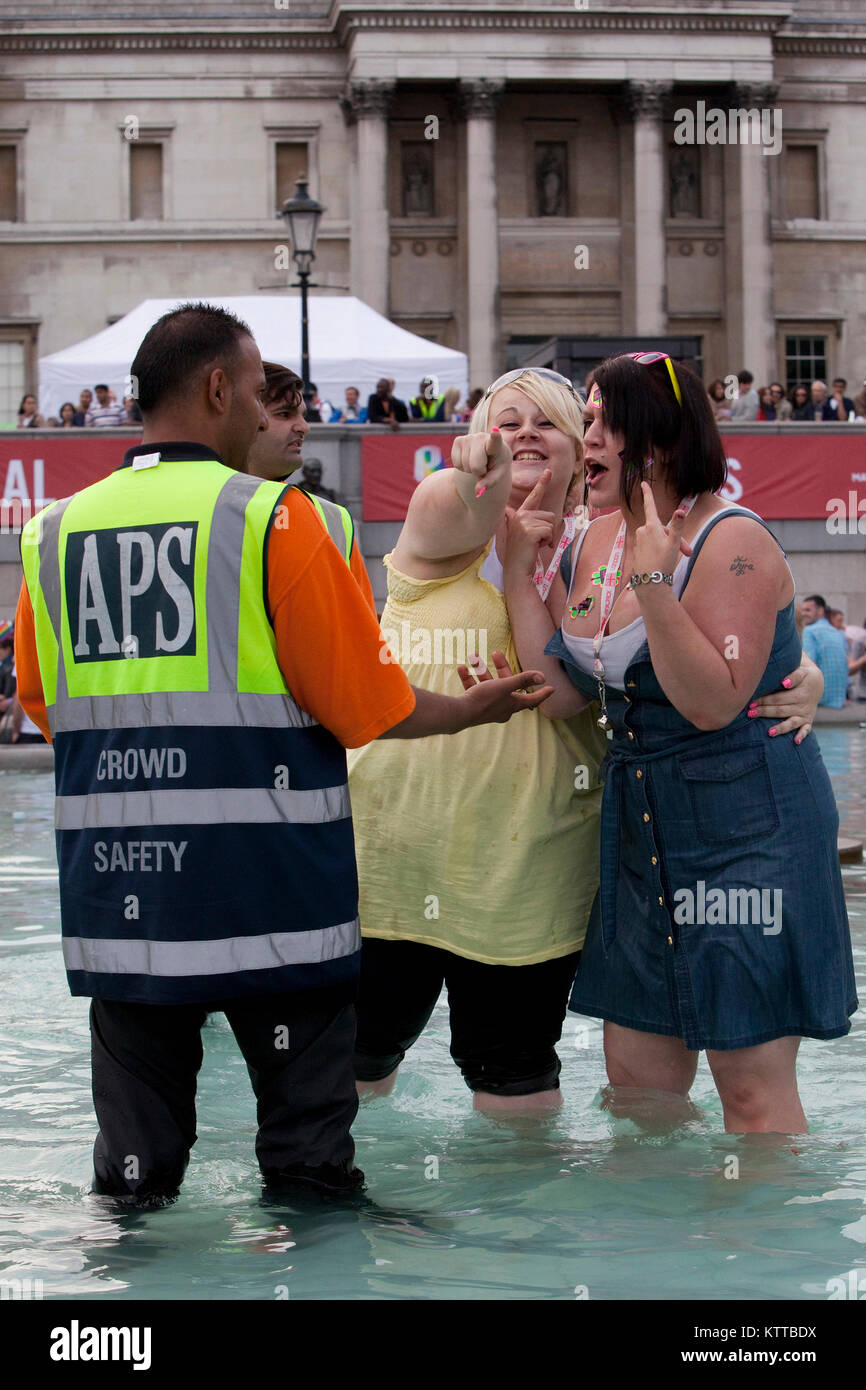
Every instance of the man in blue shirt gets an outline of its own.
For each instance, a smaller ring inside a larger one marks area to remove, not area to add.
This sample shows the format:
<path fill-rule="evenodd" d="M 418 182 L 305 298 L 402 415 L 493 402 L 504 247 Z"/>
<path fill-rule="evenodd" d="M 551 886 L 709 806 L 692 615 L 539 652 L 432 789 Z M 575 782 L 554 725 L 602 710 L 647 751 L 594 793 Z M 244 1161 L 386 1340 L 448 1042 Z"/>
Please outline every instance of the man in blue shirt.
<path fill-rule="evenodd" d="M 826 600 L 816 593 L 803 600 L 802 610 L 806 626 L 803 632 L 803 650 L 819 667 L 824 677 L 824 693 L 818 705 L 840 709 L 845 705 L 849 675 L 846 636 L 828 621 Z"/>

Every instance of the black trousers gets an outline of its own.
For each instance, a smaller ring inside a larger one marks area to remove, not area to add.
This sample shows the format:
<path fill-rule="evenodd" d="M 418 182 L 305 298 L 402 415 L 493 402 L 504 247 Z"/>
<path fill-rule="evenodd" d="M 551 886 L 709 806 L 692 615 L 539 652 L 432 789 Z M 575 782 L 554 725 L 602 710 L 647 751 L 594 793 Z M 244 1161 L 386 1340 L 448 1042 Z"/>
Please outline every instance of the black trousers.
<path fill-rule="evenodd" d="M 94 1191 L 149 1205 L 176 1198 L 196 1137 L 195 1085 L 203 1055 L 201 1029 L 209 1012 L 224 1012 L 243 1054 L 257 1102 L 256 1154 L 268 1187 L 275 1191 L 299 1186 L 343 1191 L 361 1187 L 364 1175 L 352 1167 L 354 1144 L 349 1133 L 358 1105 L 352 1060 L 355 1037 L 354 990 L 315 990 L 203 1005 L 153 1005 L 93 999 L 91 1009 L 93 1099 L 100 1128 L 94 1147 Z"/>

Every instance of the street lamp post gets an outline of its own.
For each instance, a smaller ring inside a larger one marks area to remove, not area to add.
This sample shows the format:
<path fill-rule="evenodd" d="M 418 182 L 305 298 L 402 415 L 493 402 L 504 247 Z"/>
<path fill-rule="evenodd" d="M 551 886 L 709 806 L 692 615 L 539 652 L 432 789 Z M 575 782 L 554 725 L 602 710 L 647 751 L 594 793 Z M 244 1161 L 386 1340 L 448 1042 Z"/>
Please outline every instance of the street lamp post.
<path fill-rule="evenodd" d="M 308 291 L 311 265 L 315 257 L 315 248 L 320 218 L 326 209 L 308 195 L 307 179 L 305 175 L 296 180 L 296 195 L 285 202 L 279 212 L 279 216 L 285 219 L 293 257 L 297 270 L 301 292 L 301 373 L 303 380 L 303 395 L 308 413 L 311 405 L 308 328 Z"/>

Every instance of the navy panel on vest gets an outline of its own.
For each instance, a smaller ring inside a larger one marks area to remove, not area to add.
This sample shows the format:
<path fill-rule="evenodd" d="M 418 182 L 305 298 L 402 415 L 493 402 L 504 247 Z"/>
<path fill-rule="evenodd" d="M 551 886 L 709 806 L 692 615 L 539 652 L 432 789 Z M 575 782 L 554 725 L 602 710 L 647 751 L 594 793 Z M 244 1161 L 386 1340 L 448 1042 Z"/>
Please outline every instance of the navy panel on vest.
<path fill-rule="evenodd" d="M 298 790 L 342 786 L 347 780 L 346 752 L 338 740 L 321 725 L 305 728 L 165 727 L 58 732 L 54 740 L 57 795 L 66 796 L 178 787 L 188 789 L 286 786 Z"/>
<path fill-rule="evenodd" d="M 187 942 L 324 930 L 356 919 L 358 890 L 352 823 L 349 818 L 322 824 L 291 825 L 284 822 L 216 825 L 144 824 L 139 828 L 56 831 L 58 863 L 65 888 L 62 901 L 63 936 L 92 938 Z M 347 865 L 343 873 L 334 873 L 334 865 Z"/>
<path fill-rule="evenodd" d="M 291 965 L 280 968 L 257 971 L 242 971 L 198 977 L 156 979 L 149 975 L 103 973 L 80 970 L 66 970 L 71 994 L 132 1003 L 184 1004 L 191 1003 L 210 1004 L 218 1007 L 221 1002 L 271 993 L 282 993 L 357 984 L 360 973 L 360 950 L 346 957 L 311 965 Z"/>

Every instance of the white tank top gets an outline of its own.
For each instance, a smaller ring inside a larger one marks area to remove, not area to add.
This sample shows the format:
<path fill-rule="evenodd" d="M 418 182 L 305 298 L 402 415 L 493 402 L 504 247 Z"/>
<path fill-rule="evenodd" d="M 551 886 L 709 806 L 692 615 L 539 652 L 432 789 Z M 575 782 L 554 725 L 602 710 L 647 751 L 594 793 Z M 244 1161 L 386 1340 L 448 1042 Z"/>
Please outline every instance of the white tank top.
<path fill-rule="evenodd" d="M 641 616 L 625 627 L 603 638 L 600 655 L 605 671 L 604 684 L 620 690 L 625 689 L 625 672 L 646 639 L 645 624 Z M 594 655 L 592 638 L 571 635 L 562 630 L 562 638 L 576 666 L 587 673 L 592 673 Z M 679 599 L 684 585 L 688 558 L 682 555 L 673 573 L 672 588 Z M 567 601 L 567 606 L 571 599 L 571 590 L 578 565 L 579 552 L 589 528 L 581 533 L 572 558 L 572 572 Z M 746 510 L 732 505 L 708 516 L 690 543 L 694 549 L 708 524 L 727 510 Z"/>

